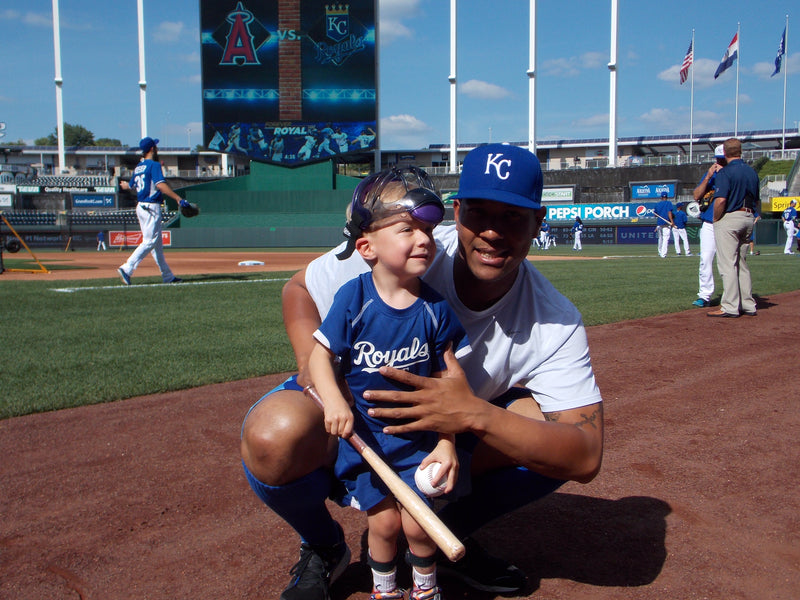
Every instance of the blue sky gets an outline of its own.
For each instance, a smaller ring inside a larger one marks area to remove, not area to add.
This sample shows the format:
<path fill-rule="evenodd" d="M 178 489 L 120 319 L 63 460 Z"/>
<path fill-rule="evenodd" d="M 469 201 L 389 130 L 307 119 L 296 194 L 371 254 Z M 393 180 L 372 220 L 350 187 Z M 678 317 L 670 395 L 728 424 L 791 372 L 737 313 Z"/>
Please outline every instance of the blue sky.
<path fill-rule="evenodd" d="M 795 128 L 800 120 L 800 11 L 791 15 L 793 0 L 712 2 L 697 0 L 646 1 L 619 0 L 618 131 L 619 137 L 689 133 L 690 82 L 679 86 L 678 71 L 695 29 L 694 133 L 734 131 L 736 65 L 714 80 L 713 74 L 740 23 L 739 96 L 738 130 L 782 129 L 784 73 L 770 78 L 787 13 L 790 17 L 788 41 L 786 127 Z M 137 0 L 60 0 L 64 120 L 88 128 L 98 137 L 116 138 L 134 146 L 140 137 Z M 379 113 L 384 149 L 414 149 L 449 141 L 449 0 L 380 0 L 381 17 Z M 610 0 L 540 0 L 537 7 L 537 140 L 608 137 L 609 86 Z M 458 142 L 465 143 L 528 140 L 528 0 L 458 0 Z M 201 143 L 199 0 L 144 0 L 148 133 L 170 146 Z M 56 103 L 51 0 L 30 0 L 0 5 L 0 82 L 0 121 L 6 123 L 5 140 L 31 142 L 56 130 Z"/>

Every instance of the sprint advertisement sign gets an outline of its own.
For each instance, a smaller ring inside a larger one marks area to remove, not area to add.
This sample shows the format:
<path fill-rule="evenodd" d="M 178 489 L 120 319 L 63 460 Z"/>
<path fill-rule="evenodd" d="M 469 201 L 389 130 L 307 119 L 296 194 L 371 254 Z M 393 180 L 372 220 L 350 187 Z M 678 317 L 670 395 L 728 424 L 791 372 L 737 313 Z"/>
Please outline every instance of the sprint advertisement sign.
<path fill-rule="evenodd" d="M 652 202 L 642 203 L 633 202 L 629 203 L 595 204 L 547 205 L 547 220 L 552 221 L 573 221 L 576 217 L 580 217 L 582 221 L 614 221 L 635 222 L 641 219 L 654 218 L 654 208 L 656 203 Z"/>

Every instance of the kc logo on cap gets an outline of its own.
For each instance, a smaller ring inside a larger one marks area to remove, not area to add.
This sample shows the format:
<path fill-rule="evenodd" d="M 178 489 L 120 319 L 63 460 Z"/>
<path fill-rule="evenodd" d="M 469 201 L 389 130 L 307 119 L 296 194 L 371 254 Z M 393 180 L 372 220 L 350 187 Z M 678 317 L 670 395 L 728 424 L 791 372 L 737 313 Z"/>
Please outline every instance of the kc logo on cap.
<path fill-rule="evenodd" d="M 536 156 L 525 148 L 506 144 L 489 144 L 474 149 L 467 154 L 464 160 L 457 193 L 452 198 L 490 200 L 530 209 L 541 209 L 543 182 L 541 166 Z"/>

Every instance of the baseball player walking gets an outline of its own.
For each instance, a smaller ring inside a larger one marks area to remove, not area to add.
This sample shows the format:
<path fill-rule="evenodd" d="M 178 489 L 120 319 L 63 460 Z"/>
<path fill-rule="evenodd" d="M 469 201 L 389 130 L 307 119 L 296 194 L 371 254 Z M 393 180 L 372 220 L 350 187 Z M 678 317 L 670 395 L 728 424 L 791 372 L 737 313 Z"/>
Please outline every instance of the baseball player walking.
<path fill-rule="evenodd" d="M 794 237 L 797 232 L 795 221 L 797 219 L 796 200 L 791 200 L 789 206 L 783 211 L 782 216 L 783 226 L 787 234 L 787 238 L 784 249 L 784 254 L 793 254 L 792 247 Z"/>
<path fill-rule="evenodd" d="M 142 241 L 124 264 L 117 269 L 125 285 L 129 285 L 133 273 L 147 254 L 151 253 L 159 268 L 164 283 L 177 283 L 183 281 L 174 275 L 165 260 L 162 237 L 162 196 L 166 195 L 180 203 L 186 202 L 173 191 L 166 182 L 158 157 L 157 145 L 160 140 L 146 137 L 140 141 L 139 146 L 142 153 L 142 159 L 135 169 L 130 182 L 120 180 L 120 188 L 124 190 L 134 189 L 137 194 L 137 205 L 136 212 L 142 235 Z"/>
<path fill-rule="evenodd" d="M 673 205 L 667 198 L 667 192 L 662 192 L 660 201 L 655 206 L 654 211 L 657 221 L 656 228 L 658 240 L 658 253 L 661 258 L 667 257 L 671 231 L 674 225 Z"/>

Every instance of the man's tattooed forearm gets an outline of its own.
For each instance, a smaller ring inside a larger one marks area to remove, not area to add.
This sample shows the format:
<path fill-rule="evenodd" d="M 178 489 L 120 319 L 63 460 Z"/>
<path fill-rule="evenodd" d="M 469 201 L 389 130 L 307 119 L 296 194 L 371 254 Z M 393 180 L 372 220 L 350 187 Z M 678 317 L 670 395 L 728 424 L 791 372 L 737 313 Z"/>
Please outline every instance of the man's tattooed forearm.
<path fill-rule="evenodd" d="M 580 428 L 587 425 L 594 429 L 598 429 L 598 420 L 601 419 L 601 408 L 597 408 L 590 414 L 580 413 L 581 419 L 573 424 L 577 427 Z M 559 422 L 562 417 L 562 412 L 549 412 L 544 414 L 545 420 L 553 422 Z"/>

